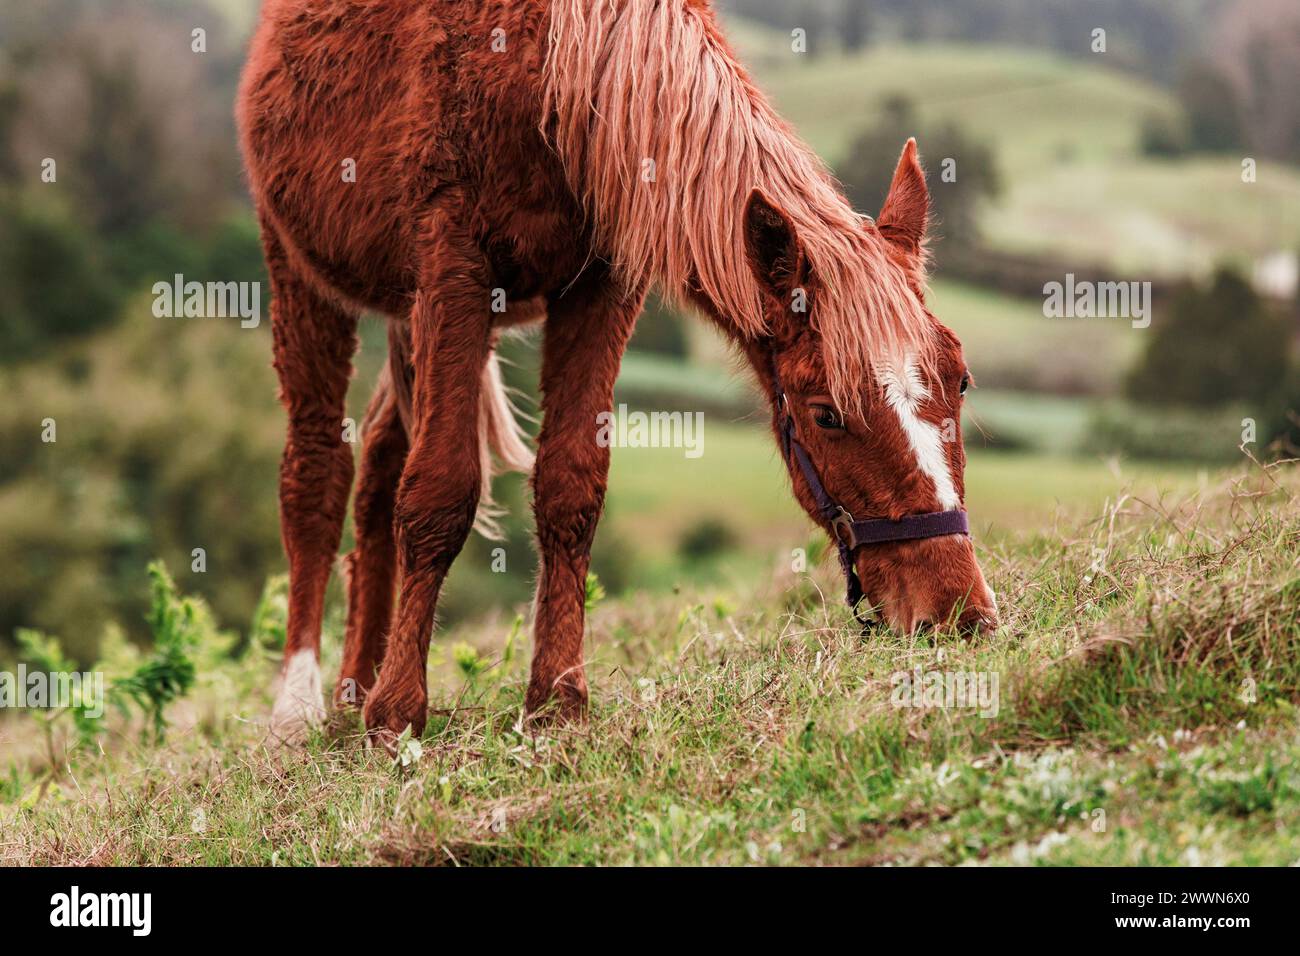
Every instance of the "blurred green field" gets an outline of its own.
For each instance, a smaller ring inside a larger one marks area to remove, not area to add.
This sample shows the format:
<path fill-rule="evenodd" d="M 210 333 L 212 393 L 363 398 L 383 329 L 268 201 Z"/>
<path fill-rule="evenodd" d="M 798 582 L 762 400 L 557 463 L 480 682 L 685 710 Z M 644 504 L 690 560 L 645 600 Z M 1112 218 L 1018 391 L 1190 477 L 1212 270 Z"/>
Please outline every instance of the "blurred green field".
<path fill-rule="evenodd" d="M 968 453 L 988 449 L 1040 452 L 1054 458 L 1076 455 L 1086 440 L 1089 419 L 1096 404 L 1087 398 L 1054 396 L 1049 394 L 992 390 L 982 387 L 969 392 L 964 409 L 963 432 Z"/>
<path fill-rule="evenodd" d="M 795 502 L 774 439 L 758 427 L 706 420 L 703 456 L 688 460 L 681 449 L 614 449 L 605 519 L 600 534 L 635 543 L 637 585 L 653 591 L 702 580 L 741 581 L 788 562 L 790 551 L 821 535 Z M 1210 480 L 1210 472 L 1193 466 L 1133 463 L 1039 452 L 985 452 L 971 451 L 966 473 L 967 503 L 977 536 L 990 542 L 1020 535 L 1051 534 L 1058 521 L 1076 519 L 1127 493 L 1152 504 L 1167 496 L 1193 491 Z M 708 562 L 694 563 L 682 557 L 681 542 L 704 522 L 719 522 L 732 532 L 733 542 Z M 1069 425 L 1069 410 L 1058 407 L 1039 412 Z"/>
<path fill-rule="evenodd" d="M 986 388 L 1070 394 L 1114 395 L 1128 366 L 1137 357 L 1144 342 L 1143 330 L 1134 330 L 1128 321 L 1108 319 L 1057 319 L 1044 317 L 1041 303 L 1017 298 L 984 288 L 939 277 L 931 282 L 928 304 L 933 314 L 959 336 L 977 383 Z"/>
<path fill-rule="evenodd" d="M 1105 319 L 1052 319 L 1043 316 L 1041 304 L 964 282 L 946 279 L 940 273 L 930 281 L 927 304 L 936 317 L 958 335 L 976 380 L 983 389 L 1036 391 L 1070 395 L 1114 395 L 1124 374 L 1145 343 L 1144 330 L 1134 330 L 1128 321 Z M 693 364 L 704 368 L 701 374 L 667 359 L 631 352 L 625 361 L 620 383 L 632 393 L 673 390 L 711 404 L 742 399 L 741 366 L 712 327 L 692 321 L 689 329 Z"/>

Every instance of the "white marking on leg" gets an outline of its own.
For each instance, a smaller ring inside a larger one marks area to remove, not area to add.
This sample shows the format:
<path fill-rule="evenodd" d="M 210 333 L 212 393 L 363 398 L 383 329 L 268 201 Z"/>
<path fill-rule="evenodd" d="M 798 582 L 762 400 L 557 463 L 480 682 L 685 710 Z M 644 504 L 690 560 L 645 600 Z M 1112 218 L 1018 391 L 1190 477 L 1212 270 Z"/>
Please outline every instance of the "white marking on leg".
<path fill-rule="evenodd" d="M 877 368 L 877 376 L 884 387 L 888 403 L 895 412 L 916 458 L 919 469 L 929 477 L 933 483 L 940 510 L 955 510 L 961 505 L 958 497 L 939 428 L 921 418 L 919 413 L 922 403 L 930 397 L 930 392 L 923 382 L 916 361 L 909 359 L 901 369 L 883 366 Z"/>
<path fill-rule="evenodd" d="M 283 679 L 271 716 L 271 732 L 285 741 L 300 738 L 307 727 L 321 723 L 325 715 L 320 670 L 316 653 L 308 648 L 297 652 L 289 660 L 283 673 Z"/>

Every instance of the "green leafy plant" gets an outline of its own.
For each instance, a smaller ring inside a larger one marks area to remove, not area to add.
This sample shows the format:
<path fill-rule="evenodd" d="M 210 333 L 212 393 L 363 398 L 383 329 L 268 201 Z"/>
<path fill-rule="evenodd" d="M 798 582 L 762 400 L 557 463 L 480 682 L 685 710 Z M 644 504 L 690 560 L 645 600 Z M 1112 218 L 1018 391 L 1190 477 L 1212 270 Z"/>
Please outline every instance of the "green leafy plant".
<path fill-rule="evenodd" d="M 247 643 L 257 645 L 267 650 L 281 650 L 285 646 L 288 617 L 288 575 L 282 574 L 268 577 L 253 615 Z"/>
<path fill-rule="evenodd" d="M 58 639 L 35 630 L 20 628 L 14 633 L 21 658 L 34 669 L 49 675 L 74 673 L 79 669 L 67 658 Z M 47 751 L 53 756 L 53 732 L 56 722 L 65 715 L 69 715 L 75 726 L 79 742 L 86 743 L 92 741 L 102 729 L 102 721 L 91 715 L 95 702 L 88 700 L 83 690 L 82 699 L 73 705 L 46 711 L 35 711 L 35 715 L 40 723 L 47 742 Z"/>
<path fill-rule="evenodd" d="M 419 739 L 413 735 L 411 726 L 407 725 L 397 740 L 394 761 L 395 765 L 401 768 L 407 768 L 419 762 L 423 754 L 422 746 Z"/>
<path fill-rule="evenodd" d="M 518 639 L 522 631 L 524 623 L 524 616 L 517 613 L 505 641 L 503 651 L 503 664 L 508 665 L 513 661 L 516 652 Z"/>
<path fill-rule="evenodd" d="M 589 613 L 606 598 L 606 591 L 595 572 L 588 572 L 585 583 L 585 597 L 584 602 L 585 610 Z"/>
<path fill-rule="evenodd" d="M 184 695 L 192 688 L 196 674 L 194 656 L 204 636 L 216 632 L 210 613 L 200 599 L 180 596 L 171 577 L 162 562 L 152 562 L 148 570 L 151 580 L 151 607 L 147 618 L 154 638 L 153 652 L 129 676 L 112 684 L 112 691 L 134 702 L 149 718 L 156 742 L 163 740 L 166 728 L 165 708 Z"/>
<path fill-rule="evenodd" d="M 491 666 L 489 661 L 480 655 L 474 647 L 465 642 L 458 642 L 452 648 L 452 654 L 454 662 L 467 680 L 474 680 Z"/>

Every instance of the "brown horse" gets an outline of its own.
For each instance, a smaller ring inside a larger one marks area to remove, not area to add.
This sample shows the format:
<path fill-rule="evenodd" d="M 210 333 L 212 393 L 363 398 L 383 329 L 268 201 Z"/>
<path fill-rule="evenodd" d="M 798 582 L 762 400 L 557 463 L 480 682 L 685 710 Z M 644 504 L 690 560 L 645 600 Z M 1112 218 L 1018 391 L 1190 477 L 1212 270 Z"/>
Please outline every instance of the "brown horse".
<path fill-rule="evenodd" d="M 337 703 L 363 698 L 367 729 L 386 743 L 409 726 L 420 733 L 427 711 L 426 659 L 440 586 L 483 507 L 494 453 L 504 468 L 531 468 L 540 562 L 527 712 L 573 717 L 585 713 L 584 582 L 606 487 L 609 452 L 597 438 L 597 416 L 609 409 L 621 357 L 650 284 L 699 310 L 734 342 L 773 401 L 773 419 L 800 503 L 838 542 L 851 580 L 896 628 L 948 622 L 971 626 L 994 621 L 995 608 L 965 529 L 960 405 L 968 378 L 959 342 L 925 310 L 923 295 L 928 194 L 913 142 L 908 142 L 878 219 L 855 215 L 820 162 L 780 120 L 733 56 L 705 0 L 265 0 L 236 110 L 272 284 L 274 354 L 289 422 L 280 486 L 282 533 L 292 577 L 286 655 L 272 729 L 291 738 L 323 714 L 318 659 L 323 597 L 340 538 L 354 467 L 341 427 L 360 310 L 390 316 L 390 363 L 367 413 L 355 511 L 356 549 L 348 558 L 348 619 Z M 543 319 L 541 430 L 535 466 L 518 433 L 496 369 L 493 345 L 502 326 Z"/>

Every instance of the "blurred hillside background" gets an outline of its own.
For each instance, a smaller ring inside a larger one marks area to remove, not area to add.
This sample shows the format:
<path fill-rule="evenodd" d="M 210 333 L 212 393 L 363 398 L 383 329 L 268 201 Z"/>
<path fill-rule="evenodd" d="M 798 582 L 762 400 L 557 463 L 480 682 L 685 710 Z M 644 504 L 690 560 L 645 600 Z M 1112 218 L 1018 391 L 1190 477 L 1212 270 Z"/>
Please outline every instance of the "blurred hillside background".
<path fill-rule="evenodd" d="M 1296 280 L 1300 214 L 1300 7 L 1289 0 L 727 0 L 727 31 L 762 87 L 840 177 L 860 211 L 876 212 L 904 139 L 916 135 L 929 173 L 936 215 L 931 309 L 962 337 L 979 386 L 968 398 L 968 506 L 981 539 L 1051 533 L 1055 515 L 1089 510 L 1124 489 L 1149 497 L 1193 487 L 1244 457 L 1284 454 L 1297 438 L 1290 410 L 1300 408 Z M 270 324 L 243 330 L 235 319 L 156 319 L 150 287 L 179 273 L 201 281 L 264 280 L 256 226 L 241 180 L 231 109 L 244 48 L 256 16 L 257 0 L 46 0 L 0 6 L 0 666 L 12 657 L 14 628 L 31 626 L 59 635 L 72 656 L 88 661 L 108 626 L 143 639 L 147 561 L 164 558 L 185 591 L 204 594 L 227 626 L 245 627 L 268 576 L 283 572 L 275 489 L 284 425 L 270 363 Z M 633 407 L 705 412 L 704 455 L 688 460 L 680 449 L 617 450 L 594 565 L 608 591 L 669 590 L 684 580 L 744 588 L 810 539 L 809 524 L 794 504 L 761 405 L 725 348 L 704 326 L 651 303 L 625 363 L 617 397 Z M 474 538 L 455 568 L 441 608 L 443 621 L 462 620 L 527 602 L 531 591 L 530 518 L 524 484 L 506 479 L 508 574 L 491 574 L 490 543 Z M 1065 276 L 1153 283 L 1152 326 L 1137 330 L 1125 319 L 1046 319 L 1042 286 Z M 384 352 L 383 325 L 366 322 L 351 404 L 358 421 Z M 535 392 L 535 338 L 508 343 L 513 385 Z M 57 181 L 41 180 L 45 159 L 56 159 Z M 193 548 L 206 551 L 206 571 L 192 571 Z M 206 52 L 192 52 L 194 29 L 205 30 Z M 806 53 L 792 50 L 793 30 L 805 31 Z M 956 181 L 942 178 L 944 159 L 956 160 Z M 1105 52 L 1093 52 L 1097 29 L 1105 29 Z M 42 441 L 52 419 L 58 440 Z"/>

